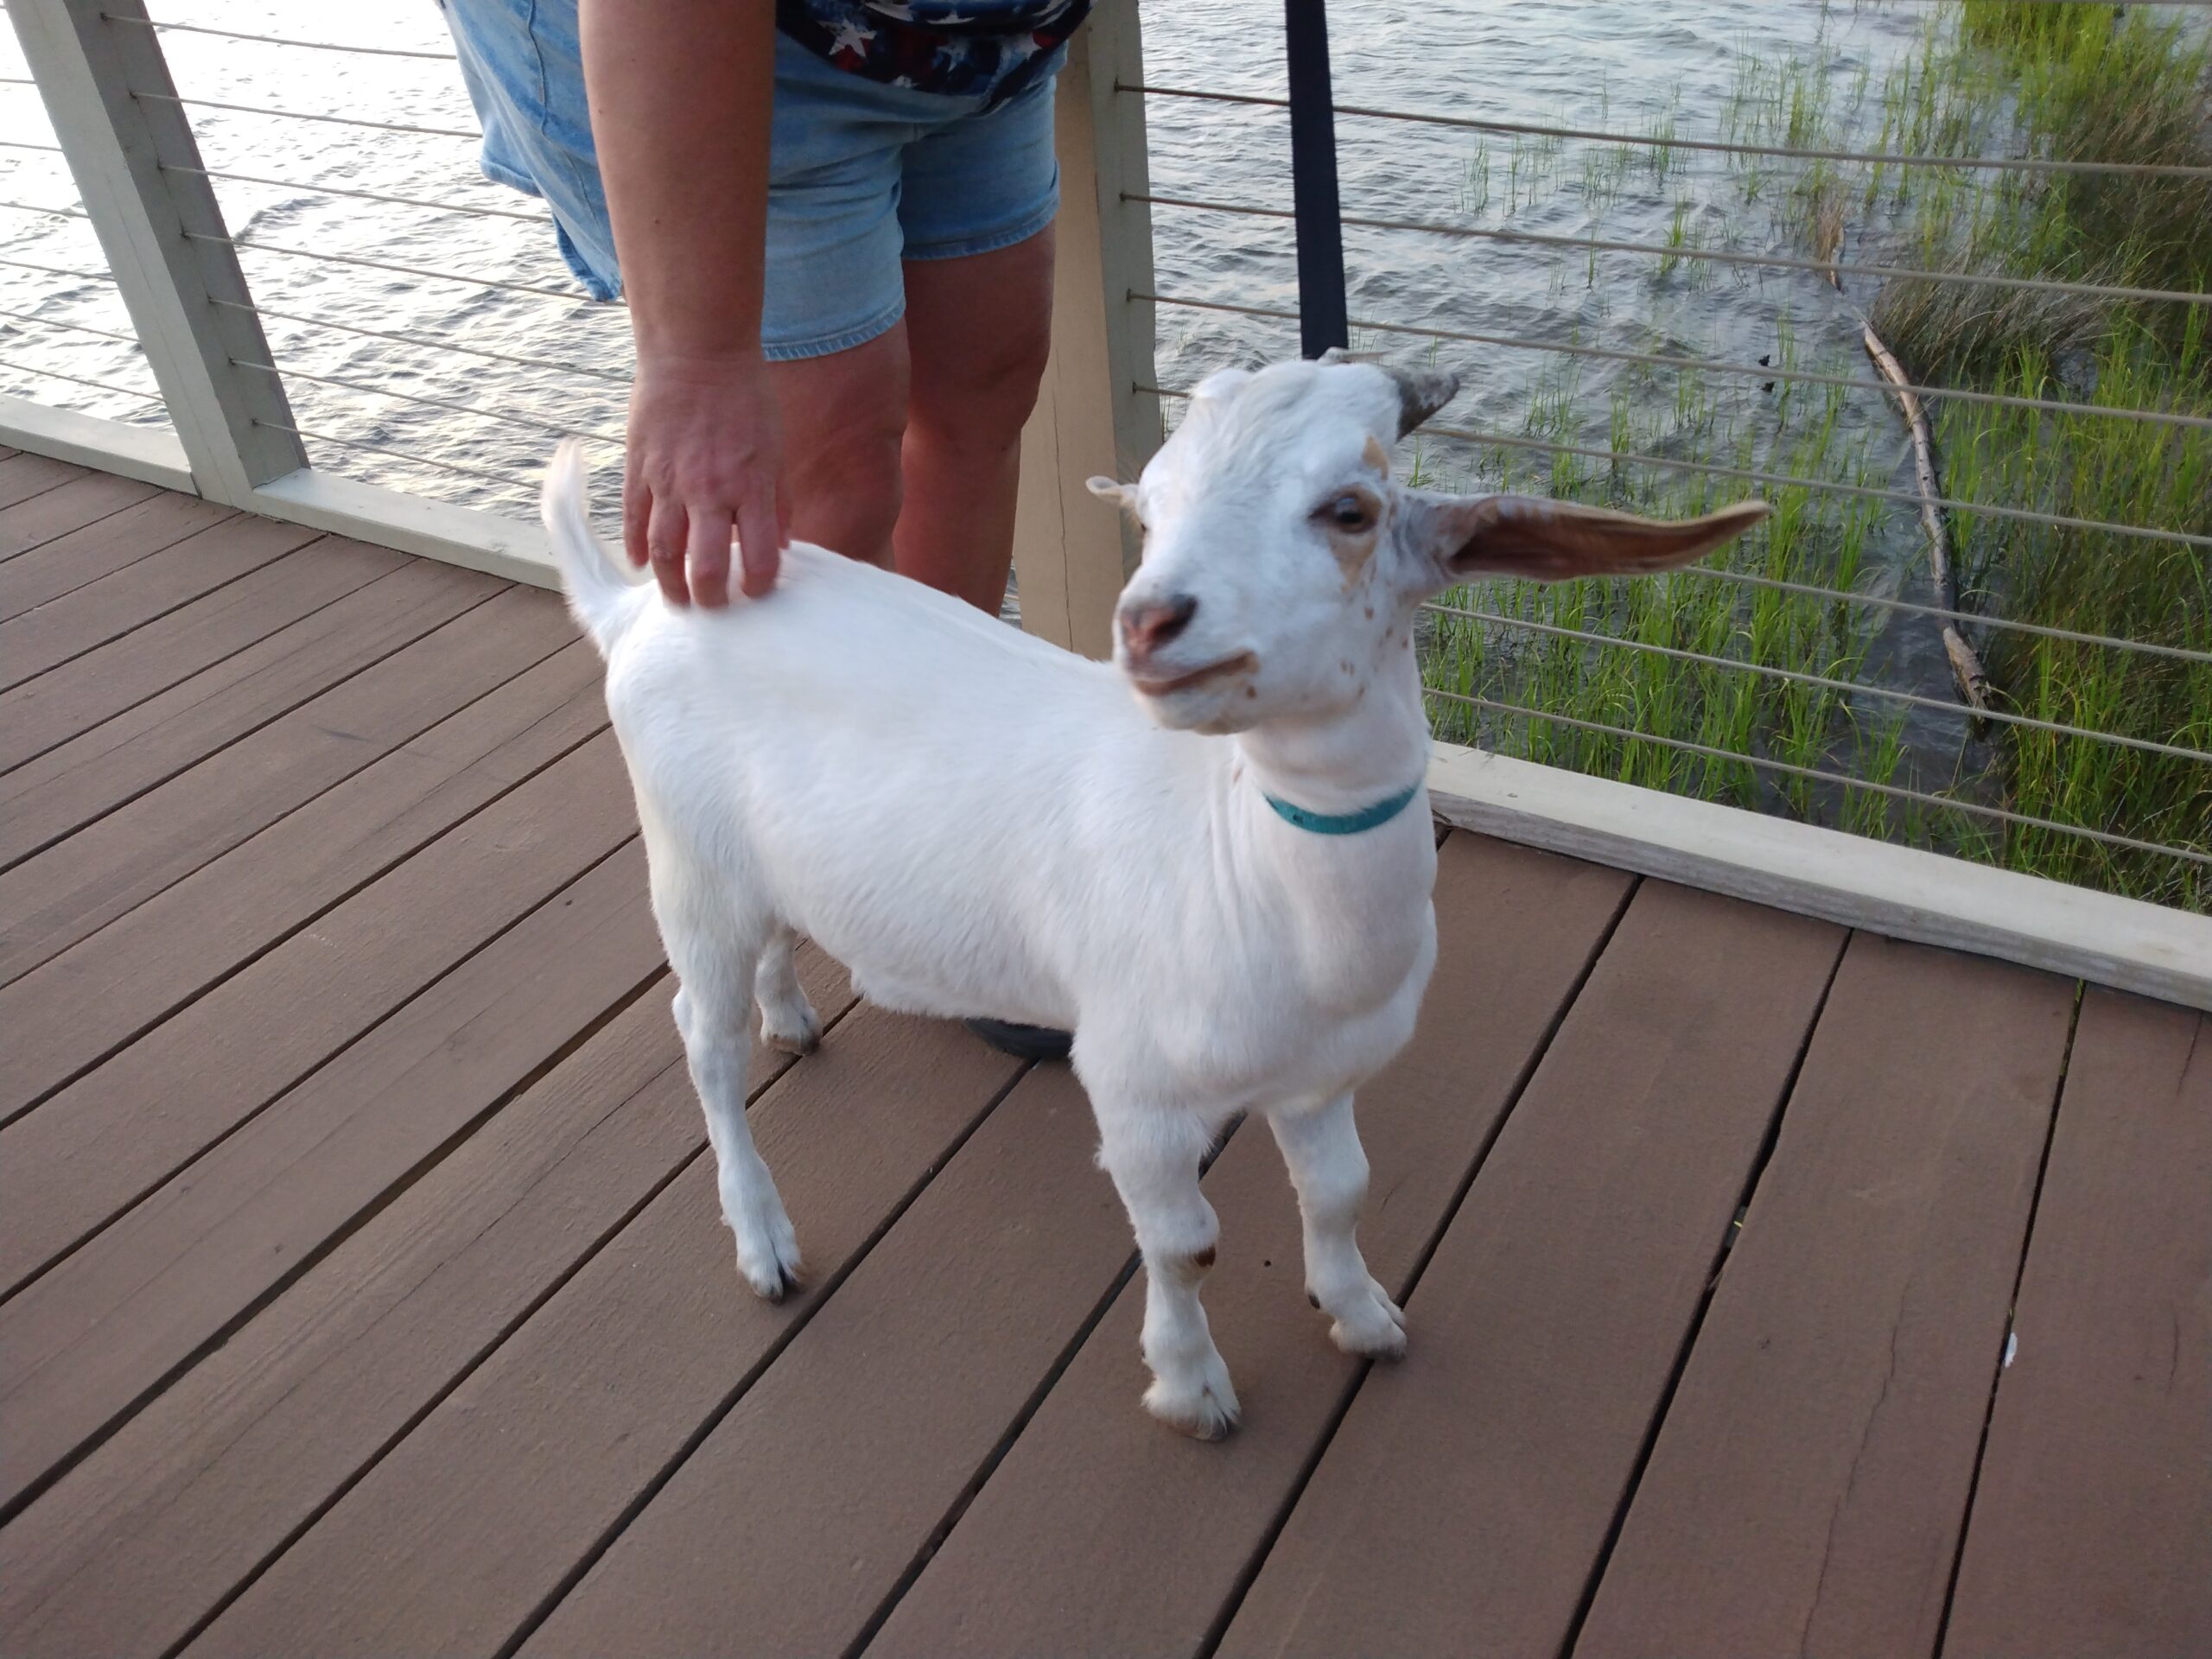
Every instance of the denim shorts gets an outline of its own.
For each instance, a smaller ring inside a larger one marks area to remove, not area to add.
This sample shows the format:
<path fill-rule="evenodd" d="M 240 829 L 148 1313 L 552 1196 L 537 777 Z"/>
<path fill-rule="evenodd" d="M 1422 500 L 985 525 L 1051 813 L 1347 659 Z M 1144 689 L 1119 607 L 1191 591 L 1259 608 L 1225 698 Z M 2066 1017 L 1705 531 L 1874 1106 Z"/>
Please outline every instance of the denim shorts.
<path fill-rule="evenodd" d="M 855 347 L 891 329 L 905 312 L 901 260 L 957 258 L 993 251 L 1027 239 L 1051 224 L 1058 207 L 1058 175 L 1053 140 L 1053 93 L 1058 64 L 1002 103 L 890 86 L 842 70 L 779 33 L 776 38 L 762 345 L 772 361 L 814 357 Z M 591 136 L 580 59 L 575 0 L 440 0 L 458 48 L 462 75 L 484 131 L 480 165 L 487 177 L 544 199 L 552 213 L 560 253 L 594 299 L 610 300 L 620 292 L 620 272 Z"/>

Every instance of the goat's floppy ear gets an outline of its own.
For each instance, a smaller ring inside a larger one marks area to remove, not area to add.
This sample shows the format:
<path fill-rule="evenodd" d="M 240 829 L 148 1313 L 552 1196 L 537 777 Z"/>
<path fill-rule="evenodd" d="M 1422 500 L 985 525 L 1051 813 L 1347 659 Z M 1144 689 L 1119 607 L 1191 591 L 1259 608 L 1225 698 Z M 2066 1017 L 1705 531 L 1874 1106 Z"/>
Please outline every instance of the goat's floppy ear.
<path fill-rule="evenodd" d="M 1134 512 L 1137 497 L 1135 487 L 1105 476 L 1092 476 L 1086 480 L 1086 488 L 1096 497 L 1112 503 L 1125 512 Z"/>
<path fill-rule="evenodd" d="M 1697 518 L 1680 521 L 1656 520 L 1546 499 L 1510 495 L 1454 497 L 1409 492 L 1408 532 L 1436 563 L 1441 580 L 1448 584 L 1485 575 L 1508 575 L 1548 581 L 1656 572 L 1689 564 L 1765 519 L 1771 511 L 1764 501 L 1746 501 Z"/>

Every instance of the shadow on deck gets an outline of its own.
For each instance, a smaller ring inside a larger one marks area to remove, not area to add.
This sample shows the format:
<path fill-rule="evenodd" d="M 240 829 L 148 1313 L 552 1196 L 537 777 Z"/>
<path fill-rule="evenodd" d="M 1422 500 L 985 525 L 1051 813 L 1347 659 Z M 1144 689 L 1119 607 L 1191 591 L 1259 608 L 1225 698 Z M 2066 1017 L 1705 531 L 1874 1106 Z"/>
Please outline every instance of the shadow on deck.
<path fill-rule="evenodd" d="M 1244 1430 L 1218 1447 L 1182 1442 L 1141 1414 L 1132 1247 L 1067 1070 L 1022 1067 L 951 1029 L 856 1006 L 833 963 L 804 963 L 831 1033 L 810 1060 L 760 1058 L 753 1116 L 808 1256 L 804 1294 L 770 1308 L 740 1286 L 673 1026 L 627 791 L 588 650 L 545 594 L 23 455 L 0 461 L 0 1650 L 10 1655 L 899 1654 L 2171 1655 L 2212 1650 L 2212 1047 L 2199 1014 L 1456 833 L 1442 847 L 1440 963 L 1417 1042 L 1360 1102 L 1375 1179 L 1365 1247 L 1409 1310 L 1411 1357 L 1375 1370 L 1336 1355 L 1301 1294 L 1294 1200 L 1264 1133 L 1234 1133 L 1206 1179 L 1224 1231 L 1207 1302 L 1245 1403 Z"/>

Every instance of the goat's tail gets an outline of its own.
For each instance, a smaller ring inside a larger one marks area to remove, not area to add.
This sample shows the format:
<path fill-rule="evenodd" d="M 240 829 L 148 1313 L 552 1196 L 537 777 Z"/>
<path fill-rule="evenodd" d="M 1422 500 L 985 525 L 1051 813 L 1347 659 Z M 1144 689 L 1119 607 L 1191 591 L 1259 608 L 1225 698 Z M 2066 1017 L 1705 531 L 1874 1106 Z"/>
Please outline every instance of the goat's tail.
<path fill-rule="evenodd" d="M 603 653 L 610 652 L 646 601 L 646 589 L 627 579 L 590 524 L 586 502 L 586 470 L 580 441 L 570 437 L 562 442 L 547 474 L 541 497 L 542 515 L 570 611 Z"/>

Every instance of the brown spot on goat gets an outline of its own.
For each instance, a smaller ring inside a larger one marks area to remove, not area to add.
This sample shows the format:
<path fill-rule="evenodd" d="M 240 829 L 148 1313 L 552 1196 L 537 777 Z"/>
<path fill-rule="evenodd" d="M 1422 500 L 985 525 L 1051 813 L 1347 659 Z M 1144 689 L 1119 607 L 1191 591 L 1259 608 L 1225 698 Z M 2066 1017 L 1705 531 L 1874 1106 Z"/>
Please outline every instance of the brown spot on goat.
<path fill-rule="evenodd" d="M 1215 1265 L 1217 1259 L 1217 1247 L 1210 1245 L 1192 1255 L 1191 1260 L 1194 1268 L 1201 1272 L 1209 1270 Z"/>
<path fill-rule="evenodd" d="M 1389 470 L 1389 454 L 1379 441 L 1370 435 L 1363 452 L 1363 459 L 1370 467 L 1387 477 Z"/>

